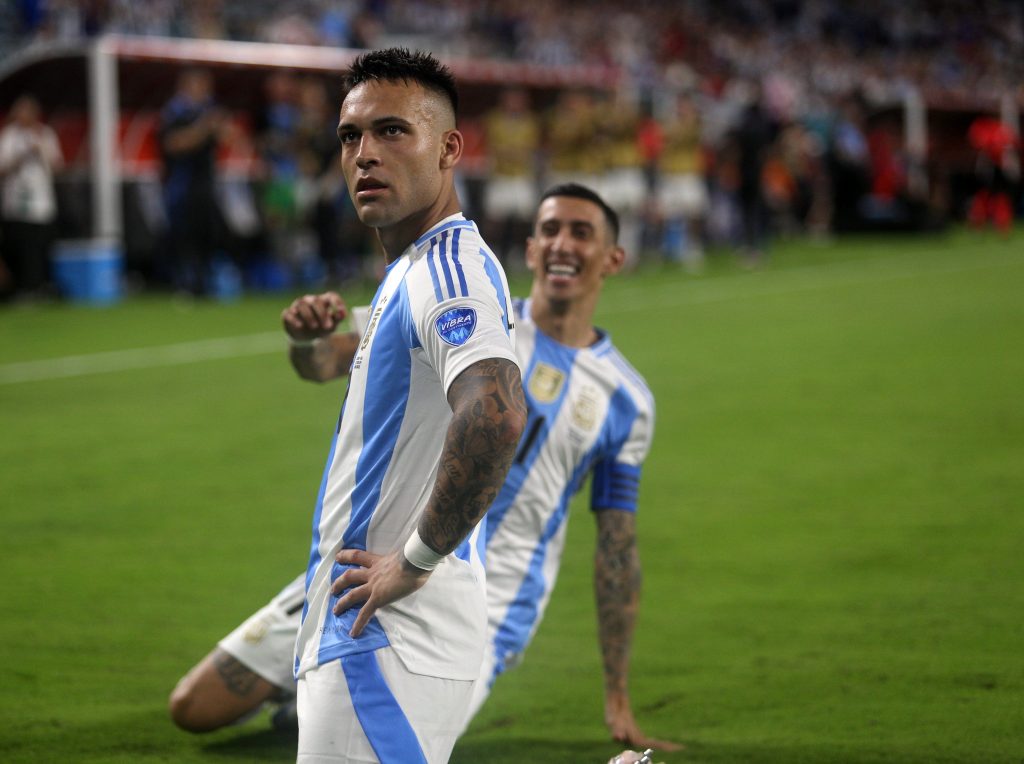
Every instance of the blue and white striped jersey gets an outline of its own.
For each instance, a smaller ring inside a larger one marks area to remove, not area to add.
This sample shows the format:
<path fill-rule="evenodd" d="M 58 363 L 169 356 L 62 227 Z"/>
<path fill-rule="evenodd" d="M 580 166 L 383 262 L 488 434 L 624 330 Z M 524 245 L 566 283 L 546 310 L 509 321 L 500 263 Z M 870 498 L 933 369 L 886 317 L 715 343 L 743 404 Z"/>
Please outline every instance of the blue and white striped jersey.
<path fill-rule="evenodd" d="M 349 637 L 357 608 L 335 617 L 331 611 L 337 600 L 329 586 L 344 570 L 333 558 L 342 547 L 386 554 L 402 547 L 415 528 L 431 493 L 451 412 L 446 395 L 451 382 L 472 363 L 489 358 L 504 358 L 518 364 L 508 286 L 501 266 L 482 240 L 475 225 L 460 214 L 443 220 L 412 244 L 389 268 L 370 307 L 369 321 L 353 361 L 345 400 L 327 461 L 315 509 L 310 560 L 306 576 L 306 598 L 296 646 L 295 675 L 339 657 L 391 645 L 411 672 L 451 679 L 475 679 L 481 661 L 486 624 L 481 528 L 475 529 L 462 545 L 439 564 L 422 589 L 378 611 L 359 639 Z"/>
<path fill-rule="evenodd" d="M 530 417 L 508 478 L 486 517 L 486 562 L 489 632 L 495 654 L 495 675 L 514 663 L 530 641 L 540 621 L 554 585 L 564 544 L 569 501 L 592 473 L 591 509 L 614 509 L 635 512 L 640 472 L 653 436 L 654 400 L 646 382 L 626 361 L 604 333 L 594 345 L 581 349 L 567 347 L 544 335 L 530 319 L 528 301 L 514 301 L 518 351 Z"/>

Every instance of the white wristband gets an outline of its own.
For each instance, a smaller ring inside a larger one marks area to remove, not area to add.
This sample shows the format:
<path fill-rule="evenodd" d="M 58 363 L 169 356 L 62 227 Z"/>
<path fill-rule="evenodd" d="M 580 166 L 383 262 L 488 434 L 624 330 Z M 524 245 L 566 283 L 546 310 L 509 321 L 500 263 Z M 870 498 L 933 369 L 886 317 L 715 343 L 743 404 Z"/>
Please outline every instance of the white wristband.
<path fill-rule="evenodd" d="M 432 571 L 446 555 L 437 553 L 423 541 L 417 529 L 409 538 L 404 548 L 404 556 L 409 563 L 418 568 L 425 571 Z"/>
<path fill-rule="evenodd" d="M 286 335 L 290 347 L 297 348 L 311 348 L 316 346 L 320 342 L 322 338 L 316 338 L 304 340 L 297 340 L 290 335 Z"/>

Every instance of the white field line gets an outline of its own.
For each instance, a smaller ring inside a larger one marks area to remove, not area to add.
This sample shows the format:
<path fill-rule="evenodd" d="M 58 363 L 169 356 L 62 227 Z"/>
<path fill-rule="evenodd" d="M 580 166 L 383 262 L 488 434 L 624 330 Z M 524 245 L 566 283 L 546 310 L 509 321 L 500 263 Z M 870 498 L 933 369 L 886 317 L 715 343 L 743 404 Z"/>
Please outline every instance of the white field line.
<path fill-rule="evenodd" d="M 1023 264 L 1024 260 L 1015 257 L 991 259 L 980 256 L 978 260 L 933 264 L 921 260 L 927 253 L 916 252 L 869 262 L 862 261 L 804 266 L 783 271 L 745 274 L 700 283 L 701 293 L 695 294 L 688 291 L 686 282 L 675 282 L 654 290 L 627 289 L 608 296 L 602 303 L 600 313 L 607 315 L 677 307 L 704 305 L 749 298 L 778 296 L 816 290 L 960 273 Z M 227 359 L 281 352 L 284 348 L 284 335 L 278 331 L 150 347 L 0 365 L 0 385 L 70 378 L 96 374 L 179 365 L 217 359 Z M 909 268 L 903 261 L 912 257 L 917 263 Z"/>
<path fill-rule="evenodd" d="M 70 378 L 90 375 L 185 364 L 209 360 L 237 358 L 279 352 L 284 356 L 285 338 L 282 331 L 246 335 L 188 342 L 175 344 L 70 356 L 0 365 L 0 385 Z"/>

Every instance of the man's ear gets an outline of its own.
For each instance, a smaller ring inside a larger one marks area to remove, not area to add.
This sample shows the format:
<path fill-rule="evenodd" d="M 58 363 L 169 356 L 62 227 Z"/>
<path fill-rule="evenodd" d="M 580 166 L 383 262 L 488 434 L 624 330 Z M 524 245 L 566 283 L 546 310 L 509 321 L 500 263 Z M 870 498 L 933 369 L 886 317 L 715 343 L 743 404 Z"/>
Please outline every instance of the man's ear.
<path fill-rule="evenodd" d="M 526 242 L 525 257 L 527 268 L 532 272 L 539 261 L 538 246 L 533 236 L 527 238 Z"/>
<path fill-rule="evenodd" d="M 608 257 L 602 272 L 602 276 L 614 275 L 620 271 L 625 263 L 626 257 L 624 249 L 621 246 L 615 245 Z"/>
<path fill-rule="evenodd" d="M 463 152 L 464 144 L 464 140 L 462 134 L 457 130 L 450 130 L 445 133 L 443 141 L 439 165 L 441 170 L 447 170 L 453 168 L 460 160 Z"/>

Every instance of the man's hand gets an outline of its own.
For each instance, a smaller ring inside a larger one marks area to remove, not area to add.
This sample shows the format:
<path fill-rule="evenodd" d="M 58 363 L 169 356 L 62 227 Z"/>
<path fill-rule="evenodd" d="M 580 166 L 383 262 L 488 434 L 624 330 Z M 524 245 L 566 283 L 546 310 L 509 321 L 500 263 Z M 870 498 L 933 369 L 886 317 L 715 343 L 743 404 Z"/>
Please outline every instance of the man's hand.
<path fill-rule="evenodd" d="M 333 612 L 338 615 L 359 604 L 363 604 L 350 632 L 350 636 L 358 637 L 377 609 L 408 595 L 422 587 L 429 577 L 430 572 L 415 567 L 405 559 L 402 549 L 383 556 L 360 550 L 343 550 L 334 557 L 338 563 L 357 565 L 361 567 L 348 569 L 336 579 L 331 588 L 332 594 L 339 595 L 346 589 L 351 588 L 335 605 Z"/>
<path fill-rule="evenodd" d="M 293 340 L 308 341 L 327 336 L 333 332 L 349 312 L 341 296 L 333 292 L 326 292 L 319 295 L 306 295 L 295 300 L 282 312 L 281 317 L 284 330 Z"/>
<path fill-rule="evenodd" d="M 668 752 L 680 751 L 683 746 L 674 742 L 655 739 L 644 734 L 635 721 L 630 705 L 628 697 L 616 695 L 606 697 L 605 712 L 605 722 L 614 740 L 630 747 L 642 750 L 650 748 Z"/>

